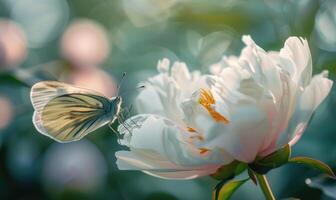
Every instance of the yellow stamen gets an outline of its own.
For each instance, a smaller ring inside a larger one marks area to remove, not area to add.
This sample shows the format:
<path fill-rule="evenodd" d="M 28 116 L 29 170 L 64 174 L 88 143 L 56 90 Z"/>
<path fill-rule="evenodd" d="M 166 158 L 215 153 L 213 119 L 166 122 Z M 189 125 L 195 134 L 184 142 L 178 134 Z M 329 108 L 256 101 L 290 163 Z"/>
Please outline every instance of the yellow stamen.
<path fill-rule="evenodd" d="M 199 103 L 205 108 L 215 121 L 220 122 L 222 122 L 226 124 L 229 123 L 229 120 L 227 119 L 219 113 L 212 108 L 212 105 L 215 104 L 215 100 L 210 90 L 201 89 L 201 91 L 199 99 Z"/>
<path fill-rule="evenodd" d="M 204 141 L 204 137 L 200 135 L 195 135 L 188 137 L 191 139 L 197 139 L 201 141 Z"/>
<path fill-rule="evenodd" d="M 194 128 L 190 127 L 187 127 L 187 131 L 192 132 L 197 132 Z"/>
<path fill-rule="evenodd" d="M 209 152 L 210 150 L 211 149 L 203 148 L 199 148 L 199 153 L 202 155 Z"/>

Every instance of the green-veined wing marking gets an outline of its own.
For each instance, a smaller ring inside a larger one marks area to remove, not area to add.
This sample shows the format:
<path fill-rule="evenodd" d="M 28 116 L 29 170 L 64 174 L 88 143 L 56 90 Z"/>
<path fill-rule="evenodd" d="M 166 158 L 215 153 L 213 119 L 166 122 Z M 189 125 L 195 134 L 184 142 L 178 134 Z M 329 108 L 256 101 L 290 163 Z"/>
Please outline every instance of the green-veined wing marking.
<path fill-rule="evenodd" d="M 44 108 L 41 114 L 41 116 L 45 130 L 52 136 L 57 139 L 63 141 L 69 141 L 78 140 L 85 136 L 88 133 L 93 131 L 102 126 L 110 121 L 113 116 L 111 104 L 110 100 L 100 96 L 85 94 L 66 94 L 55 98 L 50 101 Z"/>
<path fill-rule="evenodd" d="M 117 97 L 110 99 L 96 92 L 76 87 L 63 83 L 52 81 L 45 81 L 36 84 L 32 87 L 31 98 L 35 110 L 33 118 L 33 122 L 36 128 L 39 132 L 60 142 L 68 142 L 75 141 L 80 139 L 89 133 L 110 122 L 116 119 L 116 115 L 119 114 L 120 109 L 120 105 L 122 101 L 121 97 Z"/>

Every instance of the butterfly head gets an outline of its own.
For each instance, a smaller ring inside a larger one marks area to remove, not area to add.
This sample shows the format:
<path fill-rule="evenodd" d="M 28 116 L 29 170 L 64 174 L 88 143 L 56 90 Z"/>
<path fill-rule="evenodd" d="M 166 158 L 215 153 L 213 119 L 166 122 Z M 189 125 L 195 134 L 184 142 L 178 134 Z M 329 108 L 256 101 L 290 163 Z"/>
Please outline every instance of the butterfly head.
<path fill-rule="evenodd" d="M 136 88 L 133 89 L 133 90 L 129 90 L 122 93 L 120 93 L 121 84 L 123 81 L 126 75 L 126 73 L 124 72 L 119 84 L 118 83 L 117 90 L 117 95 L 111 99 L 114 109 L 112 123 L 117 119 L 120 124 L 123 124 L 123 114 L 121 113 L 122 99 L 123 101 L 122 96 L 129 92 L 135 90 L 134 89 L 138 89 L 146 87 L 144 86 L 140 86 Z"/>
<path fill-rule="evenodd" d="M 115 113 L 117 115 L 120 113 L 122 101 L 122 97 L 121 96 L 117 96 L 114 100 L 115 106 L 116 106 Z"/>
<path fill-rule="evenodd" d="M 112 120 L 111 118 L 111 123 L 115 123 L 114 122 L 117 118 L 118 120 L 119 121 L 121 113 L 122 98 L 121 96 L 117 96 L 111 99 L 112 108 L 111 106 L 111 114 Z"/>

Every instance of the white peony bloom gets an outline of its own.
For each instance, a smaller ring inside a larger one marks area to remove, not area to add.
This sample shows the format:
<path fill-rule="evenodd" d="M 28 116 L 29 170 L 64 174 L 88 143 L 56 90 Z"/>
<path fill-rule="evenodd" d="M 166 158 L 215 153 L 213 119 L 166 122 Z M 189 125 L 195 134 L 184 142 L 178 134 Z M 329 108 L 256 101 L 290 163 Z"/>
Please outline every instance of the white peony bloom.
<path fill-rule="evenodd" d="M 119 130 L 124 136 L 120 143 L 129 147 L 131 151 L 120 151 L 116 153 L 118 168 L 128 170 L 141 170 L 152 175 L 164 178 L 179 179 L 189 179 L 214 173 L 220 166 L 225 165 L 235 160 L 248 163 L 253 162 L 257 156 L 265 156 L 271 153 L 287 144 L 293 145 L 299 140 L 313 112 L 328 94 L 333 82 L 327 78 L 327 71 L 312 77 L 312 65 L 310 52 L 307 41 L 301 38 L 293 37 L 288 38 L 280 52 L 267 52 L 255 44 L 249 36 L 243 36 L 243 41 L 246 46 L 239 57 L 224 57 L 221 62 L 211 67 L 212 75 L 202 75 L 198 72 L 190 73 L 184 63 L 176 63 L 170 68 L 168 59 L 161 60 L 158 65 L 159 75 L 149 79 L 146 84 L 146 88 L 141 92 L 136 100 L 136 106 L 141 114 L 128 119 L 125 124 L 120 126 Z"/>

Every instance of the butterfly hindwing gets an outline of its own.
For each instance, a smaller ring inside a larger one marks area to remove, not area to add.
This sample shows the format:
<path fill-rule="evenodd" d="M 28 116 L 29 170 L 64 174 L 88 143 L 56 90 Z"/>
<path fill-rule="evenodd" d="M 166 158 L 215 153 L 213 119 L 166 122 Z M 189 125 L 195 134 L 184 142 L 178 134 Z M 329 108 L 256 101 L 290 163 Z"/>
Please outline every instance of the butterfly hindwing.
<path fill-rule="evenodd" d="M 35 110 L 33 117 L 33 122 L 37 130 L 41 133 L 59 142 L 69 142 L 79 140 L 89 133 L 108 123 L 113 123 L 118 117 L 121 108 L 122 98 L 119 96 L 110 99 L 97 92 L 86 89 L 80 88 L 64 83 L 53 81 L 43 81 L 34 85 L 31 90 L 31 101 Z"/>
<path fill-rule="evenodd" d="M 48 136 L 60 142 L 68 142 L 75 141 L 80 139 L 89 133 L 108 123 L 111 119 L 111 105 L 109 100 L 103 97 L 89 94 L 79 94 L 76 93 L 72 94 L 65 94 L 51 100 L 46 104 L 41 112 L 35 111 L 34 120 L 35 127 L 43 134 Z"/>
<path fill-rule="evenodd" d="M 54 98 L 46 104 L 41 112 L 36 112 L 34 118 L 35 127 L 43 134 L 48 136 L 60 142 L 69 142 L 79 140 L 90 132 L 95 130 L 109 122 L 113 116 L 111 108 L 110 100 L 104 97 L 91 94 L 85 94 L 74 93 L 70 94 L 65 94 Z"/>

